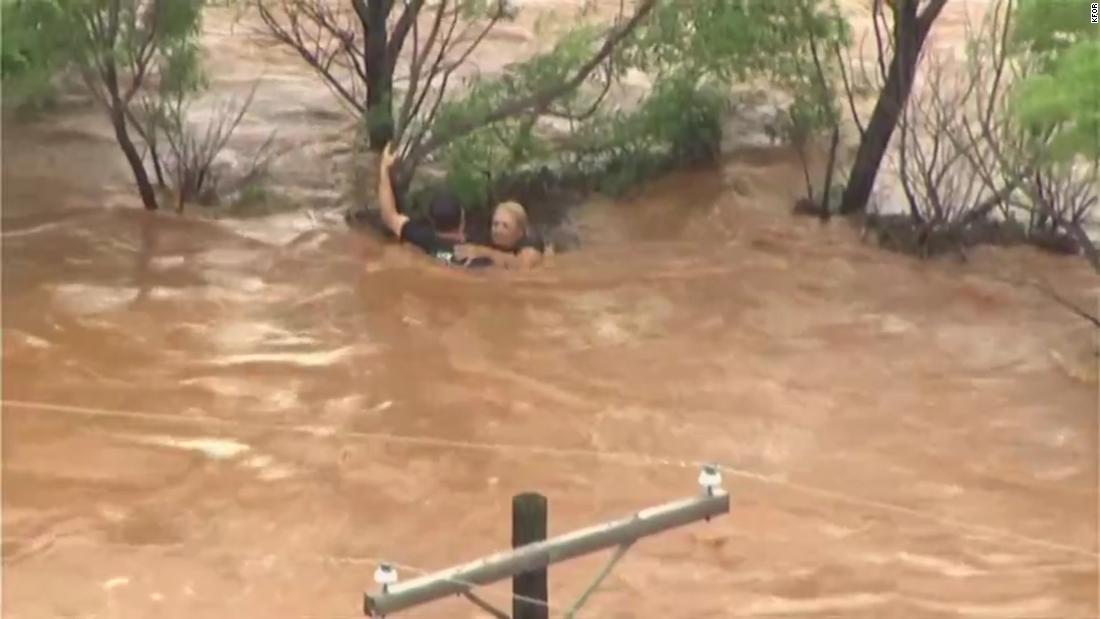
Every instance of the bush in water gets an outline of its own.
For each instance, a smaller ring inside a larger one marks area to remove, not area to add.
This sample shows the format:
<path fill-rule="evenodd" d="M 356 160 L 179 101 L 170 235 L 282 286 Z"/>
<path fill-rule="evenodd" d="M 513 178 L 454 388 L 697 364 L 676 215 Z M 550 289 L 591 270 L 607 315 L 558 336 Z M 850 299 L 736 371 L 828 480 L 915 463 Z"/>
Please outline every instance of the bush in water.
<path fill-rule="evenodd" d="M 50 101 L 54 93 L 52 78 L 63 63 L 62 13 L 61 8 L 55 0 L 3 0 L 0 6 L 3 18 L 0 22 L 0 78 L 3 82 L 5 107 L 22 109 L 41 107 Z"/>
<path fill-rule="evenodd" d="M 457 188 L 471 206 L 491 202 L 494 187 L 501 184 L 500 178 L 529 175 L 533 170 L 542 170 L 616 194 L 671 166 L 712 160 L 720 153 L 722 116 L 728 106 L 728 89 L 733 83 L 764 82 L 802 94 L 805 84 L 816 85 L 805 68 L 804 58 L 811 36 L 823 50 L 846 39 L 845 24 L 835 11 L 818 11 L 810 0 L 800 0 L 806 11 L 790 11 L 791 4 L 751 0 L 699 0 L 691 3 L 663 2 L 612 55 L 604 71 L 595 73 L 589 84 L 547 108 L 475 131 L 443 148 L 439 158 L 447 172 L 447 182 Z M 553 80 L 581 61 L 594 43 L 592 30 L 581 28 L 568 35 L 552 52 L 517 65 L 501 77 L 479 80 L 466 95 L 446 103 L 439 122 L 445 124 L 448 114 L 460 115 L 484 105 L 501 91 L 530 90 L 542 80 Z M 612 100 L 606 96 L 629 72 L 646 74 L 654 85 L 634 105 Z M 834 110 L 831 99 L 811 87 L 811 94 L 799 99 L 801 118 L 817 119 Z M 554 120 L 554 131 L 545 129 Z"/>

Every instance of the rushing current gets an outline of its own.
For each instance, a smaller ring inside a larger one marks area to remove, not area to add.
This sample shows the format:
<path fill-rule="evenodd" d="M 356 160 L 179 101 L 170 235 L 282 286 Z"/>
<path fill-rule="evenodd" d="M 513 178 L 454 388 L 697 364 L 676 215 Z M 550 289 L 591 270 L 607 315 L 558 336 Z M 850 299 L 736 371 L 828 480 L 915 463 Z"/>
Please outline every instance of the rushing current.
<path fill-rule="evenodd" d="M 623 559 L 580 616 L 695 619 L 737 617 L 1012 617 L 1082 619 L 1097 616 L 1097 388 L 1093 330 L 1031 284 L 1040 281 L 1087 308 L 1099 284 L 1084 262 L 1023 249 L 977 249 L 967 261 L 921 261 L 880 251 L 846 223 L 793 219 L 787 211 L 802 181 L 796 158 L 782 148 L 737 149 L 716 168 L 669 175 L 619 202 L 596 198 L 574 211 L 582 246 L 529 273 L 456 274 L 396 246 L 348 230 L 339 219 L 302 211 L 236 221 L 140 210 L 108 128 L 94 108 L 77 108 L 46 119 L 3 127 L 3 615 L 12 619 L 269 617 L 333 619 L 357 616 L 378 559 L 395 562 L 403 579 L 507 548 L 511 495 L 532 489 L 548 496 L 554 535 L 698 492 L 698 462 L 718 462 L 733 498 L 730 514 L 642 540 Z M 347 122 L 324 89 L 291 57 L 211 20 L 206 47 L 221 59 L 214 88 L 238 93 L 261 73 L 265 79 L 242 135 L 260 140 L 274 127 L 289 145 L 282 181 L 313 205 L 336 201 L 333 157 L 345 142 Z M 598 571 L 604 558 L 594 555 L 551 568 L 551 616 L 564 611 Z M 408 612 L 415 617 L 478 617 L 476 607 L 457 597 Z M 532 48 L 537 42 L 522 24 L 508 26 L 487 49 Z M 481 594 L 508 609 L 507 582 Z"/>

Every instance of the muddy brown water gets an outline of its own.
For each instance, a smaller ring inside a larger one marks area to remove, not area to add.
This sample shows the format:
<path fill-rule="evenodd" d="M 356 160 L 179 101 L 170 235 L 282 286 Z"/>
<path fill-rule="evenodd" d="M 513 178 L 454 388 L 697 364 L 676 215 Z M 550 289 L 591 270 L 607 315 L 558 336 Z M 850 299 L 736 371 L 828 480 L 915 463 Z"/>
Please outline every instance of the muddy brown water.
<path fill-rule="evenodd" d="M 3 615 L 15 619 L 58 617 L 353 617 L 379 557 L 401 564 L 402 577 L 475 558 L 508 545 L 510 496 L 529 489 L 548 495 L 555 534 L 696 492 L 697 461 L 723 462 L 734 505 L 728 516 L 643 540 L 631 550 L 581 615 L 595 617 L 1097 617 L 1097 390 L 1091 330 L 1022 281 L 1041 279 L 1084 306 L 1095 303 L 1098 282 L 1083 263 L 1026 249 L 975 251 L 967 264 L 916 261 L 865 245 L 848 224 L 797 220 L 786 214 L 802 177 L 791 154 L 768 149 L 731 156 L 717 169 L 673 175 L 618 203 L 595 199 L 578 212 L 585 250 L 557 256 L 548 268 L 525 274 L 455 275 L 409 253 L 299 212 L 244 222 L 146 214 L 137 209 L 108 131 L 94 111 L 74 110 L 57 119 L 5 128 L 3 151 Z M 309 148 L 290 155 L 286 181 L 324 194 L 325 153 L 337 149 L 341 123 L 308 75 L 272 50 L 242 53 L 219 83 L 227 90 L 249 79 L 251 62 L 278 76 L 244 129 L 258 135 L 274 124 Z M 601 566 L 597 555 L 551 569 L 551 609 L 562 612 Z M 480 617 L 467 601 L 448 600 L 408 612 L 409 617 Z M 507 608 L 508 587 L 488 587 L 483 596 Z M 229 45 L 230 36 L 213 33 L 210 48 Z"/>

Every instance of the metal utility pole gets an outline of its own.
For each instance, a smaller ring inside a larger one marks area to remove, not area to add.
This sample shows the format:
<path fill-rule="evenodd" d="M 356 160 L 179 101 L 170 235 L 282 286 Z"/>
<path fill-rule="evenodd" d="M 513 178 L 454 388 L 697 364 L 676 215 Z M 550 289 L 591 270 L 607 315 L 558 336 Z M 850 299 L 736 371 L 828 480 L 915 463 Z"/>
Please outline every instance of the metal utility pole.
<path fill-rule="evenodd" d="M 365 595 L 364 614 L 373 617 L 380 617 L 454 595 L 462 595 L 499 618 L 507 619 L 508 615 L 492 607 L 472 593 L 472 589 L 512 577 L 516 586 L 527 587 L 526 583 L 538 583 L 537 577 L 528 581 L 524 578 L 545 569 L 552 564 L 613 547 L 619 548 L 596 580 L 566 614 L 572 616 L 588 598 L 630 546 L 638 539 L 680 526 L 728 513 L 730 501 L 729 494 L 721 489 L 721 477 L 716 466 L 706 466 L 697 480 L 704 489 L 702 495 L 642 510 L 628 517 L 522 546 L 398 584 L 395 572 L 379 569 L 375 579 L 381 586 L 381 592 Z M 526 604 L 514 606 L 515 619 L 546 617 L 545 596 L 537 595 L 546 589 L 544 580 L 540 583 L 542 590 L 533 595 L 521 594 Z M 533 510 L 537 515 L 538 500 L 522 494 L 513 505 L 518 511 Z M 541 607 L 540 615 L 530 614 L 533 606 Z M 524 534 L 536 537 L 534 528 Z M 541 506 L 545 517 L 545 498 Z"/>

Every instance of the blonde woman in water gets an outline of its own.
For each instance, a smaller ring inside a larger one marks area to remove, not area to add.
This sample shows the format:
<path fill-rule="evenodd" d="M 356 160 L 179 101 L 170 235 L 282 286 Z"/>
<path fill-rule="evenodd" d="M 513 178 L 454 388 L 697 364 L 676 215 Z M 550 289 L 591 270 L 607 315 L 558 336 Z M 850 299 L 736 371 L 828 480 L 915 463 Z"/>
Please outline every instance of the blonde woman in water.
<path fill-rule="evenodd" d="M 495 265 L 507 268 L 522 269 L 534 267 L 541 263 L 545 249 L 544 244 L 531 232 L 526 211 L 522 205 L 512 200 L 498 204 L 494 209 L 491 225 L 491 246 L 464 244 L 456 246 L 456 256 L 462 258 L 489 258 Z"/>

